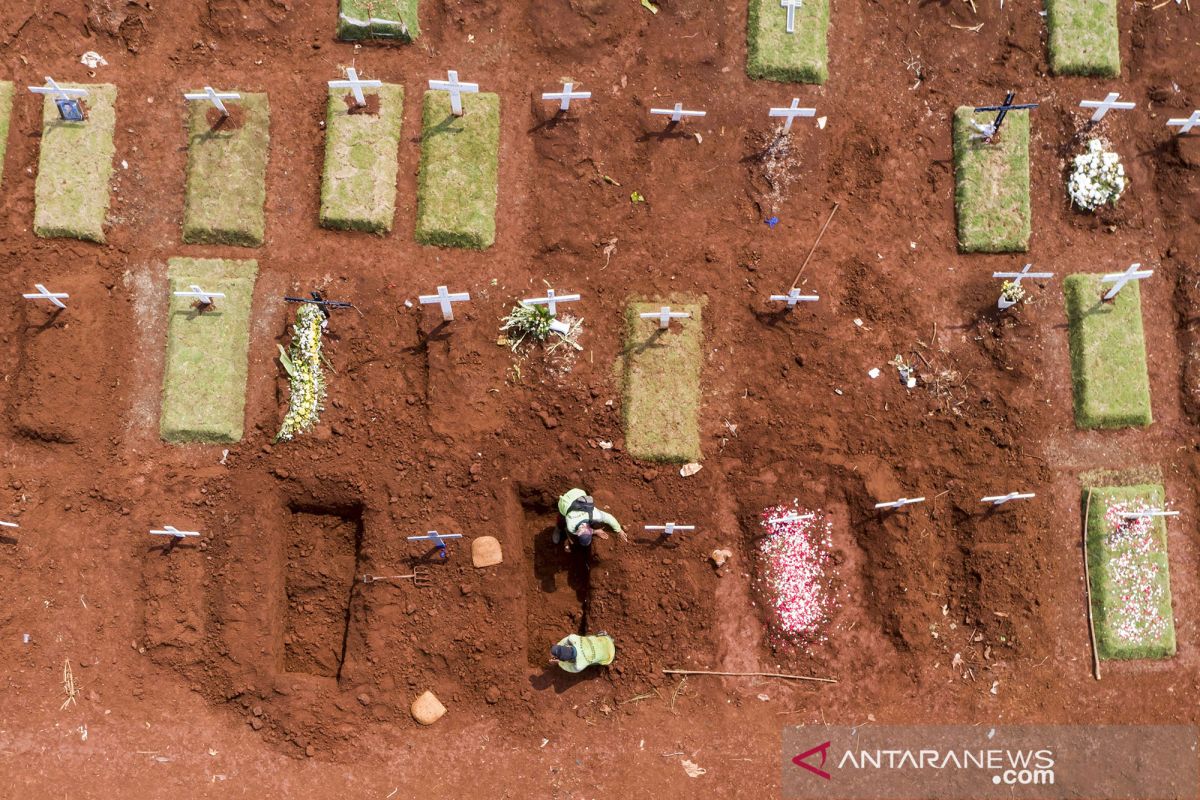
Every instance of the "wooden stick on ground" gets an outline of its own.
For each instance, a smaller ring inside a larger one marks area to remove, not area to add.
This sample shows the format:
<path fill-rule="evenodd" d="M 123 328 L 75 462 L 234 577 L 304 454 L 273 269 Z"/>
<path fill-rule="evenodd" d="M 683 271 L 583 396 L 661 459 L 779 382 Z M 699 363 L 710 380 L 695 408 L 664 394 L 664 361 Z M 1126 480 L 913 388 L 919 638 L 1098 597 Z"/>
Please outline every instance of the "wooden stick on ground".
<path fill-rule="evenodd" d="M 1093 658 L 1093 671 L 1095 679 L 1099 681 L 1101 677 L 1100 670 L 1100 659 L 1098 651 L 1093 616 L 1088 547 L 1088 521 L 1090 514 L 1090 503 L 1093 489 L 1089 487 L 1085 505 L 1085 511 L 1083 519 L 1083 550 L 1085 573 L 1085 579 L 1087 603 L 1087 614 L 1091 647 Z"/>
<path fill-rule="evenodd" d="M 737 677 L 768 677 L 830 683 L 837 683 L 837 679 L 777 673 L 759 672 L 730 672 L 695 670 L 662 669 L 665 674 L 688 675 L 707 675 Z"/>
<path fill-rule="evenodd" d="M 791 288 L 796 288 L 804 270 L 820 242 L 826 230 L 841 204 L 836 202 L 828 218 L 820 230 L 801 267 L 791 284 Z"/>

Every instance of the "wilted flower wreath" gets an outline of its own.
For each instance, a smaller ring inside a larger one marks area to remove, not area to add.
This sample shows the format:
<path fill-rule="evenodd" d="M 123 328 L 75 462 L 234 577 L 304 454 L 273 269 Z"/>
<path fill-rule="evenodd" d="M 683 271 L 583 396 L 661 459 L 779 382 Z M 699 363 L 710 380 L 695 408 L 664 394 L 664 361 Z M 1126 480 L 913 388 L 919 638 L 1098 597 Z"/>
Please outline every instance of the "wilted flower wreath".
<path fill-rule="evenodd" d="M 326 388 L 321 369 L 322 326 L 325 314 L 314 304 L 304 303 L 298 308 L 289 357 L 280 345 L 280 360 L 289 375 L 291 396 L 288 410 L 276 440 L 292 440 L 295 435 L 309 431 L 318 421 L 326 394 Z"/>

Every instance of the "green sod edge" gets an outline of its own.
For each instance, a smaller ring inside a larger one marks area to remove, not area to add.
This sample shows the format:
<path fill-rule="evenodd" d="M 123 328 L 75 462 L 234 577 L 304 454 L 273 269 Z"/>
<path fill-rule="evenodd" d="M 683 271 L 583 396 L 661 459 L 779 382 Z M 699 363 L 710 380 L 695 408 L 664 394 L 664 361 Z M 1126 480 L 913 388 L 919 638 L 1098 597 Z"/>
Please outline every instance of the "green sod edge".
<path fill-rule="evenodd" d="M 232 443 L 242 439 L 252 298 L 258 263 L 252 260 L 231 260 L 174 258 L 169 260 L 168 272 L 170 295 L 166 361 L 164 373 L 162 412 L 160 424 L 161 437 L 168 442 Z M 216 300 L 215 309 L 200 315 L 193 306 L 194 299 L 174 297 L 173 292 L 187 289 L 193 283 L 209 291 L 225 293 L 226 297 Z"/>
<path fill-rule="evenodd" d="M 395 213 L 398 150 L 401 132 L 404 92 L 403 87 L 385 83 L 380 89 L 368 91 L 366 95 L 379 94 L 379 114 L 350 113 L 345 100 L 347 90 L 332 90 L 328 100 L 325 157 L 321 197 L 320 224 L 328 228 L 384 233 L 392 229 Z"/>
<path fill-rule="evenodd" d="M 65 88 L 85 88 L 89 93 L 84 99 L 88 117 L 82 122 L 62 122 L 54 100 L 47 96 L 43 102 L 43 119 L 38 171 L 35 187 L 34 233 L 43 238 L 73 238 L 100 243 L 105 243 L 104 225 L 110 201 L 109 185 L 113 171 L 116 87 L 110 84 L 91 85 L 63 84 Z"/>
<path fill-rule="evenodd" d="M 796 9 L 794 33 L 790 34 L 786 32 L 786 11 L 777 0 L 748 0 L 747 53 L 747 74 L 752 78 L 788 82 L 823 84 L 828 80 L 828 56 L 827 33 L 830 16 L 829 0 L 807 0 Z"/>
<path fill-rule="evenodd" d="M 1090 488 L 1091 501 L 1087 519 L 1088 565 L 1091 587 L 1093 620 L 1098 654 L 1103 659 L 1134 659 L 1171 657 L 1176 653 L 1176 638 L 1173 620 L 1165 520 L 1160 517 L 1153 521 L 1153 536 L 1158 549 L 1140 557 L 1156 562 L 1160 569 L 1158 579 L 1164 590 L 1164 600 L 1158 609 L 1167 621 L 1167 627 L 1160 639 L 1132 645 L 1118 640 L 1109 624 L 1108 611 L 1114 599 L 1115 590 L 1108 578 L 1110 560 L 1121 553 L 1109 549 L 1106 543 L 1108 529 L 1104 517 L 1109 503 L 1140 499 L 1152 505 L 1162 505 L 1165 497 L 1164 488 L 1157 483 L 1130 486 Z M 1085 509 L 1089 490 L 1084 488 L 1082 501 Z"/>
<path fill-rule="evenodd" d="M 996 143 L 991 144 L 969 139 L 975 132 L 969 123 L 973 118 L 982 124 L 990 123 L 996 116 L 995 112 L 974 113 L 971 107 L 958 107 L 953 122 L 953 146 L 955 159 L 956 195 L 959 249 L 963 252 L 1022 252 L 1027 250 L 1031 229 L 1029 159 L 1029 111 L 1011 111 L 1006 117 Z"/>
<path fill-rule="evenodd" d="M 336 37 L 345 41 L 356 41 L 373 39 L 411 43 L 421 35 L 418 11 L 418 0 L 341 0 Z M 395 22 L 400 24 L 386 24 L 383 20 Z M 369 22 L 373 17 L 375 22 Z"/>
<path fill-rule="evenodd" d="M 1120 55 L 1117 4 L 1115 0 L 1046 0 L 1046 15 L 1051 69 L 1054 73 L 1062 75 L 1084 75 L 1114 77 L 1120 76 Z"/>
<path fill-rule="evenodd" d="M 418 204 L 415 237 L 419 243 L 439 246 L 485 249 L 494 243 L 497 196 L 500 99 L 496 94 L 484 93 L 463 95 L 464 117 L 455 117 L 451 114 L 449 94 L 443 91 L 427 91 L 424 96 L 421 158 L 418 182 Z"/>
<path fill-rule="evenodd" d="M 699 435 L 700 385 L 703 350 L 703 302 L 672 302 L 672 311 L 691 312 L 691 319 L 672 320 L 670 331 L 659 332 L 657 320 L 642 320 L 638 314 L 658 311 L 665 302 L 631 302 L 626 309 L 625 342 L 623 351 L 624 391 L 623 411 L 626 435 L 625 449 L 634 457 L 645 460 L 673 463 L 697 462 L 702 458 Z"/>
<path fill-rule="evenodd" d="M 6 153 L 8 136 L 10 125 L 14 86 L 12 82 L 6 81 L 0 81 L 0 186 L 2 184 L 4 161 Z"/>
<path fill-rule="evenodd" d="M 242 93 L 241 100 L 228 104 L 239 108 L 243 125 L 232 130 L 212 129 L 207 119 L 211 104 L 204 102 L 189 102 L 187 125 L 188 143 L 187 180 L 183 224 L 183 242 L 198 244 L 222 244 L 257 247 L 262 244 L 265 231 L 265 178 L 269 145 L 269 109 L 267 95 L 262 93 Z"/>
<path fill-rule="evenodd" d="M 1128 282 L 1111 303 L 1103 303 L 1100 298 L 1113 284 L 1101 284 L 1100 275 L 1076 274 L 1067 277 L 1064 283 L 1076 426 L 1082 429 L 1148 426 L 1152 421 L 1149 380 L 1140 306 L 1140 288 L 1137 281 Z"/>

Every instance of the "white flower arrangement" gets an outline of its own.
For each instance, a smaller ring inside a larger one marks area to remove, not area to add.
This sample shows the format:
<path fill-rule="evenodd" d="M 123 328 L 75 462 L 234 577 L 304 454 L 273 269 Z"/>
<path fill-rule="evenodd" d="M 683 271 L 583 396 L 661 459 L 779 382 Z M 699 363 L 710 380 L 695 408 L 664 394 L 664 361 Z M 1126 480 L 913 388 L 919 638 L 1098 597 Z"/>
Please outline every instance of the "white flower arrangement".
<path fill-rule="evenodd" d="M 1068 183 L 1068 192 L 1073 204 L 1088 211 L 1094 211 L 1105 205 L 1115 205 L 1127 185 L 1124 168 L 1117 153 L 1105 150 L 1102 141 L 1093 138 L 1089 142 L 1087 152 L 1075 157 L 1072 173 Z"/>
<path fill-rule="evenodd" d="M 317 423 L 326 395 L 326 388 L 321 369 L 322 326 L 324 315 L 320 308 L 314 304 L 304 303 L 299 306 L 293 332 L 290 356 L 280 347 L 280 360 L 289 375 L 291 395 L 289 407 L 276 440 L 291 440 L 298 434 L 307 432 Z"/>

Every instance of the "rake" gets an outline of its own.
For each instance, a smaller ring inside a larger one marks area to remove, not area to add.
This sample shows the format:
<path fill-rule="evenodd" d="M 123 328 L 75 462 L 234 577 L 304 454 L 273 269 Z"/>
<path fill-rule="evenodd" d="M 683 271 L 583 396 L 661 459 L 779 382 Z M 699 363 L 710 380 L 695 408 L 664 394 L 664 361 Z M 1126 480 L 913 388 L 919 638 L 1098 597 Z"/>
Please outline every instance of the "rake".
<path fill-rule="evenodd" d="M 426 588 L 432 586 L 432 580 L 425 568 L 418 566 L 413 566 L 413 573 L 404 575 L 400 575 L 378 576 L 367 574 L 362 575 L 360 579 L 363 584 L 370 584 L 381 581 L 386 581 L 410 579 L 414 585 L 420 588 Z"/>

